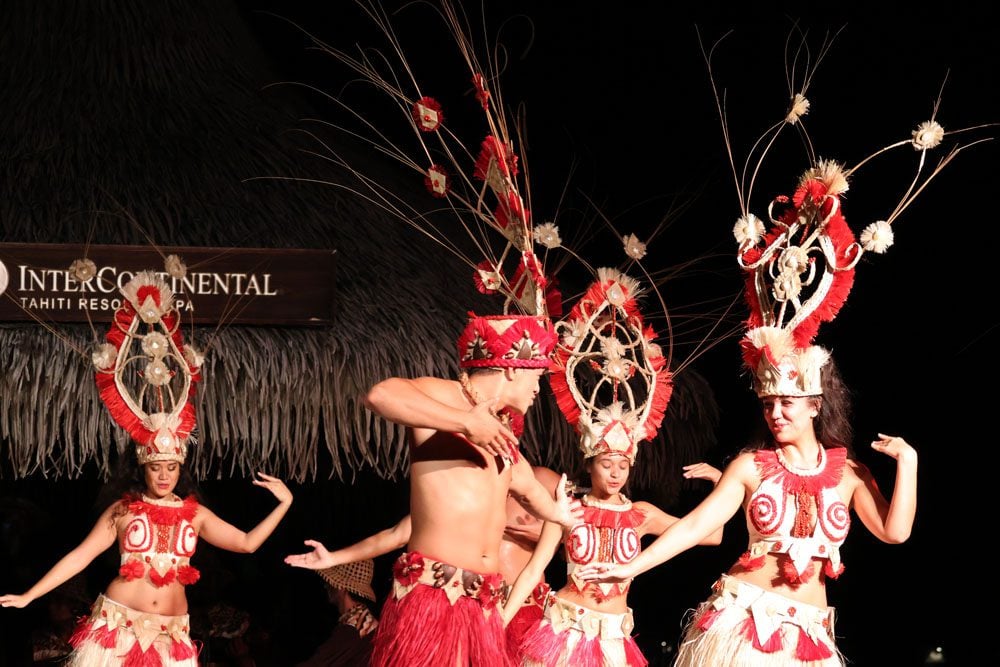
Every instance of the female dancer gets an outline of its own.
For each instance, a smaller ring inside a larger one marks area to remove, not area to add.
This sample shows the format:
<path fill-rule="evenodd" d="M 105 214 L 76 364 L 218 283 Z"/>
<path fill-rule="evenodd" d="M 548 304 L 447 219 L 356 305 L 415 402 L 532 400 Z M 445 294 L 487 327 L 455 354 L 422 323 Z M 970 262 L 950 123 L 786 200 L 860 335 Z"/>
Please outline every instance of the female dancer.
<path fill-rule="evenodd" d="M 916 507 L 917 453 L 902 438 L 881 434 L 871 448 L 897 460 L 896 481 L 891 503 L 884 498 L 867 467 L 855 461 L 850 449 L 851 436 L 846 392 L 831 361 L 824 366 L 822 390 L 810 395 L 768 394 L 761 397 L 762 413 L 771 437 L 738 455 L 727 467 L 715 489 L 701 504 L 672 526 L 634 561 L 619 564 L 595 563 L 577 573 L 587 582 L 625 582 L 687 549 L 721 526 L 743 506 L 749 531 L 749 548 L 730 569 L 713 584 L 711 597 L 698 607 L 680 648 L 676 665 L 734 664 L 775 665 L 781 664 L 842 665 L 833 637 L 834 608 L 827 606 L 825 579 L 837 577 L 845 569 L 839 553 L 850 526 L 849 507 L 879 540 L 899 544 L 909 538 Z"/>
<path fill-rule="evenodd" d="M 105 509 L 86 538 L 65 556 L 25 593 L 0 595 L 0 606 L 22 608 L 82 571 L 97 557 L 117 542 L 122 562 L 117 576 L 94 603 L 90 617 L 81 622 L 71 641 L 75 648 L 68 665 L 118 665 L 141 664 L 151 650 L 158 653 L 162 665 L 197 666 L 197 652 L 190 639 L 188 609 L 185 586 L 195 583 L 201 575 L 190 563 L 199 538 L 219 548 L 240 553 L 253 553 L 271 534 L 292 504 L 292 494 L 281 480 L 261 472 L 253 484 L 268 489 L 280 504 L 252 530 L 245 532 L 223 520 L 196 500 L 189 475 L 183 468 L 183 458 L 160 453 L 139 461 L 129 487 L 122 497 Z"/>
<path fill-rule="evenodd" d="M 512 587 L 504 613 L 505 622 L 510 623 L 533 588 L 533 583 L 540 579 L 560 544 L 564 544 L 569 576 L 566 585 L 543 601 L 543 617 L 521 632 L 520 645 L 510 647 L 524 665 L 620 665 L 639 666 L 648 664 L 631 635 L 634 622 L 627 601 L 628 583 L 600 585 L 580 580 L 576 575 L 576 567 L 595 560 L 626 562 L 637 555 L 642 537 L 648 534 L 658 535 L 678 519 L 645 501 L 632 502 L 623 493 L 633 462 L 626 454 L 608 450 L 587 459 L 585 464 L 592 488 L 580 498 L 584 508 L 584 523 L 566 531 L 560 524 L 546 523 L 532 557 Z M 706 462 L 685 466 L 686 477 L 718 481 L 721 472 Z M 720 527 L 700 543 L 715 545 L 721 543 L 722 531 Z"/>
<path fill-rule="evenodd" d="M 510 624 L 561 543 L 565 544 L 569 578 L 563 589 L 544 598 L 542 618 L 510 635 L 518 640 L 511 648 L 517 661 L 525 665 L 646 666 L 647 662 L 631 636 L 634 621 L 626 600 L 629 584 L 594 585 L 577 577 L 578 567 L 591 562 L 627 563 L 638 555 L 644 534 L 659 534 L 678 519 L 645 502 L 633 503 L 622 493 L 636 458 L 639 444 L 656 436 L 672 392 L 672 377 L 661 347 L 653 341 L 655 333 L 645 325 L 636 303 L 641 291 L 638 282 L 614 269 L 599 268 L 596 279 L 567 317 L 556 325 L 560 335 L 550 382 L 562 412 L 578 432 L 592 489 L 581 498 L 585 521 L 565 530 L 557 524 L 545 523 L 536 549 L 510 592 L 504 611 L 505 622 Z M 686 477 L 718 480 L 720 471 L 705 463 L 685 467 Z M 721 526 L 702 543 L 719 544 L 722 533 Z"/>
<path fill-rule="evenodd" d="M 280 479 L 261 473 L 252 483 L 265 488 L 280 502 L 256 527 L 245 533 L 200 504 L 192 491 L 193 485 L 183 465 L 188 452 L 188 438 L 195 425 L 194 384 L 200 377 L 201 355 L 183 341 L 172 291 L 155 272 L 140 272 L 121 289 L 123 299 L 103 344 L 93 355 L 99 392 L 115 421 L 129 432 L 135 445 L 135 459 L 124 457 L 124 465 L 136 464 L 130 474 L 121 476 L 126 491 L 105 509 L 86 538 L 60 560 L 25 593 L 0 595 L 0 606 L 22 608 L 82 571 L 99 555 L 116 543 L 122 558 L 118 575 L 94 603 L 90 617 L 82 620 L 71 641 L 75 648 L 67 664 L 75 667 L 155 665 L 170 667 L 196 667 L 197 651 L 191 642 L 185 586 L 196 582 L 201 575 L 189 562 L 200 538 L 221 549 L 251 554 L 271 535 L 292 504 L 292 494 Z"/>

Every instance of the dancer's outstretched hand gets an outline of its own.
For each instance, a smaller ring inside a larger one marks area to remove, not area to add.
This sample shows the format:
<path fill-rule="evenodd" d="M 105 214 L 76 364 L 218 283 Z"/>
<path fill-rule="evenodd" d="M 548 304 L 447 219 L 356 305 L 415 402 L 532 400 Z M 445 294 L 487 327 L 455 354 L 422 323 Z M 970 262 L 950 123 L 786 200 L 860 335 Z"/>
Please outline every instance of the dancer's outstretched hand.
<path fill-rule="evenodd" d="M 703 479 L 710 480 L 713 484 L 717 484 L 722 475 L 722 472 L 710 464 L 702 462 L 683 466 L 683 477 L 687 479 Z"/>
<path fill-rule="evenodd" d="M 901 462 L 906 461 L 916 461 L 917 457 L 916 451 L 901 437 L 878 433 L 878 439 L 871 443 L 872 449 L 887 455 Z"/>
<path fill-rule="evenodd" d="M 23 608 L 32 601 L 24 595 L 11 594 L 8 594 L 0 596 L 0 607 L 6 607 Z"/>
<path fill-rule="evenodd" d="M 308 553 L 291 555 L 285 557 L 284 562 L 292 566 L 316 570 L 330 567 L 334 565 L 333 560 L 325 546 L 321 542 L 314 540 L 304 540 L 306 546 L 312 547 L 312 551 Z"/>

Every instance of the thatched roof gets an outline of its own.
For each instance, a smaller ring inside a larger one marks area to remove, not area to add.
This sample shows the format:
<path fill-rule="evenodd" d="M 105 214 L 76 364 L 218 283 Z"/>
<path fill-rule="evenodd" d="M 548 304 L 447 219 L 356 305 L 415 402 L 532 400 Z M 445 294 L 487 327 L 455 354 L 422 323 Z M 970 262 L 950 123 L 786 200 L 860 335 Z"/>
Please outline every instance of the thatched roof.
<path fill-rule="evenodd" d="M 309 139 L 293 131 L 310 112 L 302 97 L 287 87 L 267 87 L 276 80 L 236 8 L 226 2 L 96 0 L 85 2 L 39 3 L 25 0 L 7 3 L 0 17 L 0 74 L 4 123 L 0 133 L 0 237 L 3 241 L 334 249 L 338 252 L 335 324 L 327 328 L 231 327 L 197 333 L 201 343 L 211 340 L 198 399 L 199 443 L 192 457 L 198 474 L 214 476 L 265 468 L 301 482 L 323 472 L 342 478 L 367 465 L 389 478 L 406 473 L 406 449 L 400 430 L 362 408 L 360 392 L 389 375 L 455 375 L 454 341 L 469 308 L 484 303 L 468 281 L 453 280 L 468 270 L 421 234 L 337 187 L 268 178 L 341 179 L 332 166 L 308 155 Z M 88 360 L 72 354 L 65 342 L 32 324 L 0 327 L 0 442 L 6 455 L 1 474 L 75 477 L 94 466 L 103 475 L 126 443 L 105 415 L 93 384 Z M 551 405 L 538 409 L 536 419 L 546 421 L 544 442 L 529 434 L 525 443 L 534 460 L 562 467 L 578 458 L 567 429 Z M 60 326 L 85 351 L 92 335 L 88 328 Z M 698 418 L 709 424 L 716 418 L 709 391 Z M 691 446 L 703 447 L 712 436 L 703 428 Z M 358 152 L 354 161 L 375 160 Z"/>

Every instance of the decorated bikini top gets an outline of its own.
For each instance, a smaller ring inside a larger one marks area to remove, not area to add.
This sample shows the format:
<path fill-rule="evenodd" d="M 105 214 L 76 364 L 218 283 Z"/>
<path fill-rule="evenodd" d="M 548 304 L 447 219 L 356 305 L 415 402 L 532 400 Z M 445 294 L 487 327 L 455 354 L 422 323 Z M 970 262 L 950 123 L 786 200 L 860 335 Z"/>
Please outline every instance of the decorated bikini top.
<path fill-rule="evenodd" d="M 182 585 L 194 584 L 200 577 L 199 571 L 190 565 L 190 557 L 194 554 L 198 538 L 192 522 L 199 505 L 193 496 L 177 501 L 154 500 L 144 496 L 126 495 L 122 501 L 127 506 L 130 517 L 120 541 L 121 563 L 119 574 L 129 582 L 146 577 L 153 586 L 160 587 L 176 582 Z"/>
<path fill-rule="evenodd" d="M 641 549 L 640 537 L 637 530 L 645 518 L 644 512 L 633 507 L 632 502 L 625 497 L 622 504 L 606 503 L 585 495 L 580 499 L 584 509 L 583 523 L 576 525 L 568 534 L 564 542 L 567 563 L 568 585 L 581 594 L 588 593 L 599 602 L 626 594 L 631 582 L 609 583 L 584 581 L 575 576 L 577 566 L 593 563 L 607 563 L 622 564 L 630 562 L 638 555 Z"/>
<path fill-rule="evenodd" d="M 813 559 L 824 560 L 824 574 L 835 579 L 845 569 L 840 558 L 840 549 L 850 528 L 849 510 L 836 489 L 843 476 L 847 453 L 845 448 L 821 448 L 819 464 L 810 470 L 793 466 L 785 460 L 780 450 L 763 449 L 756 452 L 754 459 L 763 481 L 751 496 L 746 513 L 749 541 L 749 548 L 740 558 L 740 564 L 748 570 L 756 570 L 763 566 L 766 553 L 783 554 L 782 574 L 788 584 L 796 586 L 810 579 L 814 573 Z"/>

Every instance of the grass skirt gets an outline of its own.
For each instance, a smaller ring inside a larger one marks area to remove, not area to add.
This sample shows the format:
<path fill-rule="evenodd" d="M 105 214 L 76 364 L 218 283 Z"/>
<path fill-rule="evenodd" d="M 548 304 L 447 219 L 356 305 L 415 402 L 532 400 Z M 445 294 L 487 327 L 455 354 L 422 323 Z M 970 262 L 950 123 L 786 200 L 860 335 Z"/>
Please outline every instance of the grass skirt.
<path fill-rule="evenodd" d="M 644 667 L 648 662 L 630 634 L 634 626 L 632 610 L 622 614 L 608 614 L 592 610 L 559 598 L 553 594 L 548 598 L 543 617 L 537 625 L 524 634 L 519 651 L 522 657 L 522 665 L 533 667 Z"/>
<path fill-rule="evenodd" d="M 506 626 L 506 632 L 508 647 L 512 658 L 516 664 L 520 664 L 520 649 L 525 633 L 536 627 L 543 617 L 544 604 L 551 590 L 550 586 L 544 582 L 539 582 L 512 619 Z"/>
<path fill-rule="evenodd" d="M 729 667 L 844 667 L 843 659 L 834 642 L 834 607 L 815 607 L 777 594 L 724 574 L 713 586 L 713 595 L 698 608 L 687 627 L 674 667 L 701 667 L 707 665 L 725 665 Z"/>
<path fill-rule="evenodd" d="M 502 616 L 497 604 L 502 598 L 503 581 L 501 575 L 482 575 L 434 560 L 416 552 L 408 552 L 401 555 L 394 567 L 394 589 L 382 608 L 371 660 L 371 667 L 514 667 L 508 652 Z"/>
<path fill-rule="evenodd" d="M 92 608 L 91 615 L 80 622 L 70 642 L 75 649 L 64 666 L 68 667 L 197 667 L 198 652 L 189 638 L 189 615 L 169 616 L 136 611 L 100 595 Z"/>

